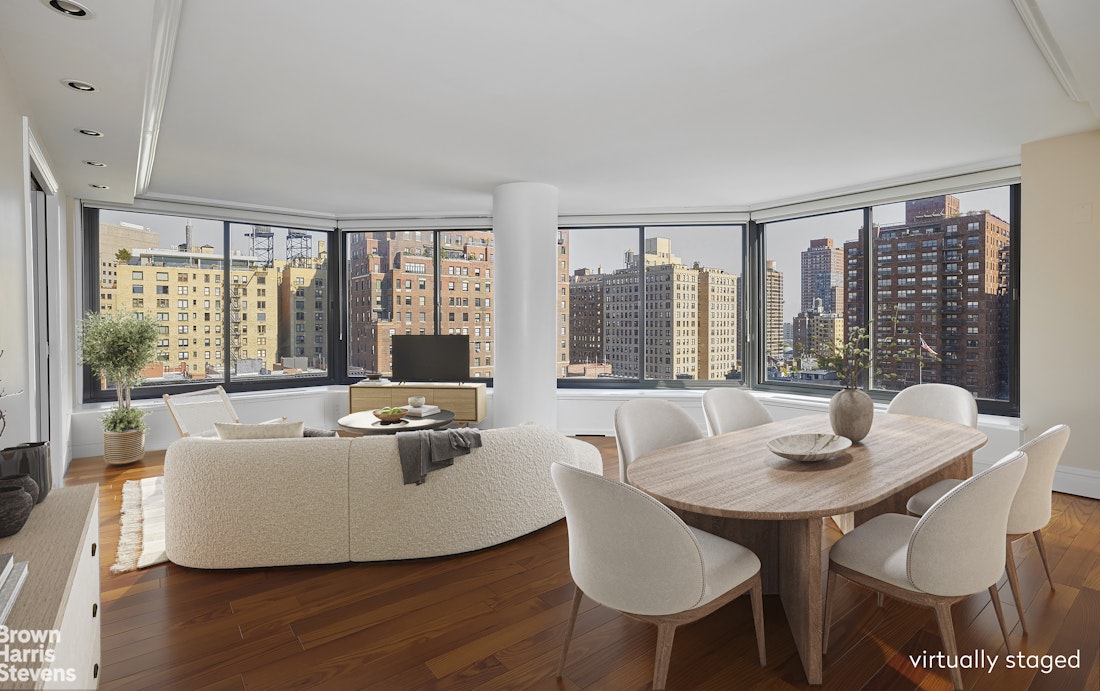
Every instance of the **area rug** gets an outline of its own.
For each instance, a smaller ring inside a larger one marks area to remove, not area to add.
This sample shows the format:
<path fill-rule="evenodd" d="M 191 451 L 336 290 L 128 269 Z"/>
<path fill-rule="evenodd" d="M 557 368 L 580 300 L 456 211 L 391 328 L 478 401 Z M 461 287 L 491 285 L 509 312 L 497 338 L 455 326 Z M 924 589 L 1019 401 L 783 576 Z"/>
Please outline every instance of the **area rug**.
<path fill-rule="evenodd" d="M 119 543 L 115 564 L 109 569 L 112 574 L 125 573 L 168 561 L 165 550 L 163 476 L 125 481 L 123 488 Z"/>

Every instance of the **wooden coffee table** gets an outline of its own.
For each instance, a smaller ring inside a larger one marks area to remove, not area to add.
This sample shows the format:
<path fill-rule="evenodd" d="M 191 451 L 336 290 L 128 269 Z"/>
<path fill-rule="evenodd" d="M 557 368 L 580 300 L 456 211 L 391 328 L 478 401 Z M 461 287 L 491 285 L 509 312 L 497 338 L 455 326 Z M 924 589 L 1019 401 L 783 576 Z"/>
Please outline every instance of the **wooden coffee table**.
<path fill-rule="evenodd" d="M 384 423 L 368 411 L 352 413 L 339 419 L 338 424 L 345 430 L 362 435 L 393 434 L 405 431 L 415 431 L 440 428 L 452 422 L 456 413 L 442 408 L 438 413 L 429 416 L 419 417 L 407 416 L 395 423 Z"/>

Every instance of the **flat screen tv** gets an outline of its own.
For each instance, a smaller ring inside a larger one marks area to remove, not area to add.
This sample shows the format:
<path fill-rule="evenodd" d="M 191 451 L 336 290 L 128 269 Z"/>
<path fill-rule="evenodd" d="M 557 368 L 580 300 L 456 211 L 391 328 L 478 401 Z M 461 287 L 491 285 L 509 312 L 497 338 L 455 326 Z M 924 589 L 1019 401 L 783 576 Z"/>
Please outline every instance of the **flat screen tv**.
<path fill-rule="evenodd" d="M 469 363 L 469 335 L 393 335 L 392 340 L 392 380 L 397 381 L 430 382 L 463 382 L 470 380 Z"/>

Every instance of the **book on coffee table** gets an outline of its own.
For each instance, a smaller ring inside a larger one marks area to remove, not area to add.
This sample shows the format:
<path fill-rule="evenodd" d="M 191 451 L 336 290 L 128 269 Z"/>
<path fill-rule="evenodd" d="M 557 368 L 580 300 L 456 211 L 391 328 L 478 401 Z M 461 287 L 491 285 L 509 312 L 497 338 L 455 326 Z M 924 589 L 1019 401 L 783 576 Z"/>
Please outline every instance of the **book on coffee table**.
<path fill-rule="evenodd" d="M 407 407 L 407 416 L 412 417 L 425 417 L 439 413 L 441 410 L 437 405 L 426 405 L 428 404 L 418 407 Z"/>
<path fill-rule="evenodd" d="M 4 622 L 12 607 L 22 587 L 27 575 L 28 566 L 28 562 L 19 562 L 11 566 L 9 572 L 0 587 L 0 625 Z"/>

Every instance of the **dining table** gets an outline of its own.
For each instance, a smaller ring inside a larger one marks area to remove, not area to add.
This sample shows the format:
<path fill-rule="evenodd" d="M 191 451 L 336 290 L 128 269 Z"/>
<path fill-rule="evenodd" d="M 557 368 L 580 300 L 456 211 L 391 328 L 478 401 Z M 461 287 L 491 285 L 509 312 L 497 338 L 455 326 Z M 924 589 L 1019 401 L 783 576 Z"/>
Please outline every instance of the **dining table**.
<path fill-rule="evenodd" d="M 965 479 L 972 474 L 973 453 L 987 443 L 986 435 L 973 427 L 931 418 L 876 412 L 868 436 L 831 458 L 814 462 L 793 461 L 769 451 L 768 441 L 791 434 L 832 434 L 828 414 L 810 414 L 663 448 L 640 456 L 627 466 L 627 481 L 676 511 L 688 524 L 726 538 L 752 549 L 760 559 L 764 593 L 779 595 L 809 684 L 822 684 L 823 592 L 828 563 L 824 520 L 829 517 L 848 517 L 850 525 L 858 525 L 881 513 L 905 513 L 905 503 L 912 494 L 945 478 Z"/>

